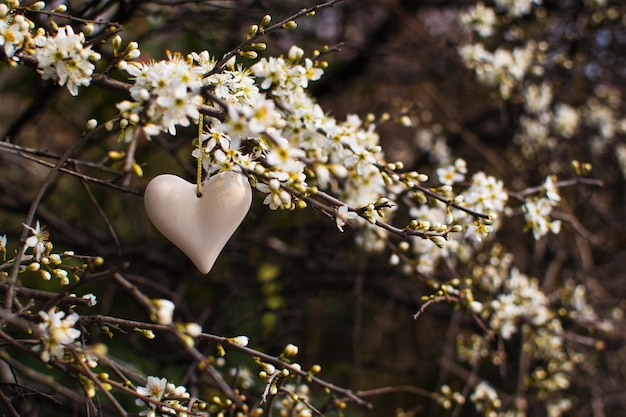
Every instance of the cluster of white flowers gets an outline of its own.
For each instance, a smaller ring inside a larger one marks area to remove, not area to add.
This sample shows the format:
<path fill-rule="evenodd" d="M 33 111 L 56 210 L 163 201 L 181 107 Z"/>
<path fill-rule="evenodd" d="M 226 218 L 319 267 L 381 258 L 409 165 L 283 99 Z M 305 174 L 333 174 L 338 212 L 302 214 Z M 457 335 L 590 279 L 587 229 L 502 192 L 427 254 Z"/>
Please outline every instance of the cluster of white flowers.
<path fill-rule="evenodd" d="M 460 183 L 464 181 L 467 173 L 467 165 L 464 160 L 459 158 L 460 159 L 455 160 L 454 164 L 446 167 L 441 167 L 436 170 L 438 180 L 445 185 L 452 185 L 455 183 Z"/>
<path fill-rule="evenodd" d="M 496 24 L 497 20 L 495 11 L 490 7 L 486 7 L 483 2 L 478 2 L 475 6 L 471 7 L 467 12 L 461 14 L 460 19 L 461 24 L 471 31 L 476 32 L 479 36 L 484 38 L 493 35 L 494 31 L 494 27 Z"/>
<path fill-rule="evenodd" d="M 283 57 L 273 58 L 263 58 L 257 63 L 252 66 L 251 71 L 258 77 L 264 78 L 260 88 L 267 90 L 271 88 L 275 95 L 288 95 L 290 91 L 306 89 L 310 81 L 317 81 L 323 74 L 323 70 L 315 66 L 312 60 L 308 58 L 305 59 L 304 65 L 298 65 L 304 55 L 304 50 L 294 45 L 289 51 L 287 61 Z"/>
<path fill-rule="evenodd" d="M 550 232 L 557 234 L 560 232 L 561 226 L 561 222 L 558 220 L 551 220 L 550 215 L 554 206 L 548 198 L 540 198 L 533 201 L 527 201 L 524 203 L 525 213 L 526 227 L 531 230 L 534 237 L 537 240 Z"/>
<path fill-rule="evenodd" d="M 560 232 L 561 224 L 560 220 L 553 220 L 549 217 L 554 207 L 559 203 L 561 198 L 559 194 L 558 189 L 555 185 L 552 176 L 548 176 L 544 182 L 545 196 L 539 198 L 526 200 L 524 204 L 524 214 L 526 222 L 525 228 L 531 230 L 534 237 L 537 240 L 550 232 L 557 234 Z"/>
<path fill-rule="evenodd" d="M 35 46 L 34 55 L 37 60 L 43 78 L 52 80 L 63 86 L 65 85 L 72 95 L 77 96 L 79 86 L 89 86 L 95 66 L 93 62 L 100 60 L 100 54 L 92 50 L 90 46 L 85 46 L 85 35 L 81 32 L 75 34 L 71 26 L 66 26 L 58 29 L 55 36 L 50 36 L 40 29 L 34 39 Z"/>
<path fill-rule="evenodd" d="M 306 90 L 310 82 L 319 79 L 323 72 L 310 58 L 303 59 L 304 52 L 294 45 L 286 57 L 263 58 L 247 71 L 231 60 L 223 71 L 212 73 L 216 61 L 205 52 L 190 55 L 192 61 L 201 69 L 200 74 L 209 74 L 200 83 L 228 106 L 223 119 L 212 117 L 205 119 L 206 128 L 199 138 L 199 145 L 191 154 L 196 158 L 201 159 L 204 169 L 210 174 L 220 171 L 234 171 L 255 174 L 255 187 L 267 195 L 264 201 L 271 209 L 293 209 L 299 204 L 300 198 L 314 188 L 333 191 L 351 206 L 361 207 L 378 200 L 385 190 L 385 182 L 379 167 L 384 161 L 374 123 L 364 123 L 357 115 L 349 115 L 344 122 L 327 116 Z M 337 205 L 335 209 L 337 223 L 340 228 L 355 217 L 355 213 Z"/>
<path fill-rule="evenodd" d="M 498 411 L 501 407 L 502 403 L 495 389 L 486 381 L 481 381 L 474 389 L 470 396 L 470 400 L 474 405 L 477 411 L 481 412 L 486 417 L 498 417 Z"/>
<path fill-rule="evenodd" d="M 124 119 L 134 126 L 140 121 L 147 136 L 153 136 L 163 131 L 176 135 L 176 126 L 190 126 L 190 120 L 195 122 L 200 114 L 198 108 L 203 102 L 200 93 L 203 72 L 201 67 L 193 66 L 179 54 L 169 55 L 168 60 L 153 62 L 147 64 L 134 61 L 129 63 L 121 61 L 119 66 L 127 72 L 134 81 L 134 85 L 129 89 L 134 102 L 124 101 L 118 104 L 118 108 L 121 112 Z"/>
<path fill-rule="evenodd" d="M 487 175 L 483 172 L 477 172 L 472 176 L 471 185 L 464 194 L 464 201 L 466 206 L 478 212 L 491 215 L 495 218 L 504 211 L 505 205 L 508 200 L 508 194 L 505 189 L 502 181 L 492 176 Z"/>
<path fill-rule="evenodd" d="M 514 140 L 520 147 L 523 155 L 526 159 L 533 159 L 537 151 L 543 148 L 554 148 L 559 142 L 559 138 L 572 139 L 580 123 L 580 110 L 561 102 L 554 102 L 551 84 L 543 83 L 541 85 L 529 84 L 522 92 L 524 99 L 526 113 L 520 117 L 518 130 L 515 135 Z"/>
<path fill-rule="evenodd" d="M 569 139 L 573 137 L 580 122 L 580 116 L 578 111 L 573 107 L 567 104 L 561 103 L 556 105 L 553 121 L 553 125 L 556 133 L 565 138 Z"/>
<path fill-rule="evenodd" d="M 42 28 L 35 30 L 35 24 L 23 15 L 25 10 L 38 11 L 46 7 L 45 3 L 41 1 L 36 2 L 23 9 L 18 0 L 4 2 L 0 4 L 0 45 L 3 49 L 4 55 L 14 63 L 19 62 L 22 55 L 35 57 L 42 79 L 50 79 L 60 85 L 65 86 L 72 95 L 77 96 L 79 86 L 89 86 L 95 67 L 94 63 L 102 57 L 88 45 L 83 32 L 75 33 L 73 28 L 68 25 L 56 29 L 54 34 L 49 34 Z M 66 10 L 65 6 L 61 5 L 58 10 Z"/>
<path fill-rule="evenodd" d="M 497 87 L 502 98 L 509 99 L 513 91 L 525 77 L 527 73 L 533 64 L 536 46 L 533 42 L 529 42 L 523 47 L 518 47 L 510 51 L 504 48 L 498 48 L 493 52 L 488 51 L 482 43 L 470 44 L 464 45 L 459 48 L 459 54 L 464 61 L 466 66 L 474 70 L 479 81 L 485 85 L 493 88 Z"/>
<path fill-rule="evenodd" d="M 532 84 L 528 85 L 523 93 L 525 107 L 528 112 L 535 115 L 545 113 L 549 108 L 552 103 L 553 94 L 551 85 L 545 82 L 540 85 Z"/>
<path fill-rule="evenodd" d="M 540 392 L 550 415 L 559 416 L 571 406 L 571 402 L 565 395 L 576 368 L 584 358 L 568 341 L 562 320 L 565 316 L 586 326 L 591 325 L 600 330 L 609 332 L 613 330 L 612 322 L 600 320 L 596 312 L 587 301 L 585 287 L 569 282 L 558 291 L 558 297 L 550 297 L 540 288 L 538 280 L 527 276 L 513 266 L 513 256 L 496 244 L 484 263 L 476 266 L 472 274 L 477 286 L 488 293 L 487 301 L 473 303 L 476 312 L 492 333 L 515 346 L 514 335 L 521 334 L 523 343 L 520 347 L 532 365 L 532 371 L 525 383 Z M 489 334 L 460 335 L 457 339 L 457 352 L 459 360 L 475 365 L 480 359 L 489 358 L 496 367 L 501 363 L 501 352 L 492 349 L 492 340 Z M 515 415 L 515 409 L 503 410 L 500 403 L 490 401 L 499 397 L 486 385 L 479 384 L 470 399 L 484 415 Z"/>
<path fill-rule="evenodd" d="M 537 280 L 528 277 L 513 267 L 508 278 L 504 283 L 504 291 L 496 296 L 483 310 L 486 314 L 490 315 L 490 327 L 504 339 L 510 339 L 519 329 L 521 322 L 528 323 L 540 327 L 553 317 L 553 313 L 549 307 L 549 300 L 539 287 Z"/>
<path fill-rule="evenodd" d="M 160 378 L 153 376 L 147 376 L 146 386 L 139 386 L 135 389 L 138 394 L 156 402 L 149 402 L 145 401 L 140 398 L 136 399 L 136 405 L 148 407 L 139 413 L 140 416 L 154 417 L 159 416 L 175 416 L 186 417 L 192 409 L 188 409 L 190 396 L 185 386 L 177 386 L 167 381 L 167 378 Z"/>
<path fill-rule="evenodd" d="M 540 5 L 542 0 L 494 0 L 497 8 L 505 11 L 509 16 L 516 17 L 520 17 L 528 14 L 531 12 L 533 5 Z"/>
<path fill-rule="evenodd" d="M 613 142 L 617 136 L 626 134 L 626 118 L 620 116 L 620 111 L 622 108 L 622 98 L 619 90 L 610 89 L 606 86 L 601 85 L 594 88 L 594 95 L 588 99 L 586 104 L 581 111 L 585 125 L 597 132 L 593 139 L 594 151 L 599 152 L 603 151 L 609 143 Z"/>
<path fill-rule="evenodd" d="M 48 312 L 40 311 L 39 315 L 42 322 L 37 325 L 35 332 L 41 340 L 41 345 L 34 347 L 40 354 L 41 358 L 44 362 L 48 362 L 52 359 L 62 359 L 66 351 L 66 346 L 73 343 L 81 334 L 80 330 L 73 327 L 79 318 L 78 314 L 74 313 L 68 315 L 63 311 L 51 310 Z"/>
<path fill-rule="evenodd" d="M 0 3 L 0 47 L 1 45 L 7 58 L 13 58 L 16 52 L 22 49 L 31 36 L 31 31 L 34 26 L 32 22 L 20 14 L 15 14 L 12 7 L 8 4 Z M 19 6 L 19 2 L 16 7 Z"/>

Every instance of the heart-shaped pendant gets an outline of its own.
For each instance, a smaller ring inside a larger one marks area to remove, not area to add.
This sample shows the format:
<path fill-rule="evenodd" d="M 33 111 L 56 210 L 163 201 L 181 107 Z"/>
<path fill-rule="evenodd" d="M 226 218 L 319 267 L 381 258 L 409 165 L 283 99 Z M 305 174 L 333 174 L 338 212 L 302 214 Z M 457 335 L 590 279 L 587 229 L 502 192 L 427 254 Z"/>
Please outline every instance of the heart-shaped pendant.
<path fill-rule="evenodd" d="M 159 175 L 150 181 L 145 191 L 144 202 L 147 215 L 155 227 L 168 239 L 186 254 L 200 271 L 205 275 L 209 272 L 222 249 L 246 215 L 251 205 L 252 191 L 247 179 L 243 175 L 233 172 L 216 174 L 201 185 L 201 198 L 196 195 L 196 184 L 192 184 L 177 176 L 169 174 Z"/>

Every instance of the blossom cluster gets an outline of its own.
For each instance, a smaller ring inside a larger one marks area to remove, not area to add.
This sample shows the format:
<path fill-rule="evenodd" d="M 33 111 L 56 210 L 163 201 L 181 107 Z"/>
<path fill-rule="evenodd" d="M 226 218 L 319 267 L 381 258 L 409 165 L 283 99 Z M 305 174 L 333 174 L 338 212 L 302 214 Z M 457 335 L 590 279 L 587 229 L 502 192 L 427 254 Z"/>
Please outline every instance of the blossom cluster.
<path fill-rule="evenodd" d="M 5 3 L 0 3 L 0 44 L 3 48 L 4 53 L 7 58 L 13 58 L 15 53 L 23 49 L 28 43 L 31 36 L 31 30 L 34 26 L 33 22 L 26 18 L 21 14 L 16 14 L 14 11 L 20 4 L 12 5 Z"/>
<path fill-rule="evenodd" d="M 148 376 L 146 382 L 146 386 L 137 386 L 136 391 L 141 397 L 136 399 L 136 405 L 147 407 L 138 414 L 141 416 L 153 417 L 160 416 L 169 416 L 174 415 L 183 417 L 189 415 L 188 412 L 192 412 L 191 406 L 189 402 L 190 395 L 185 386 L 177 386 L 170 382 L 165 378 L 160 378 L 153 376 Z"/>
<path fill-rule="evenodd" d="M 35 45 L 34 54 L 43 79 L 50 79 L 62 86 L 66 86 L 70 93 L 74 96 L 78 95 L 78 86 L 89 86 L 95 67 L 94 62 L 100 59 L 100 54 L 92 50 L 90 46 L 86 46 L 85 37 L 82 32 L 76 34 L 71 26 L 66 26 L 58 29 L 54 36 L 47 35 L 43 30 L 39 30 L 33 41 Z"/>
<path fill-rule="evenodd" d="M 61 253 L 53 253 L 54 245 L 50 240 L 48 230 L 37 221 L 34 227 L 23 225 L 30 233 L 24 242 L 23 259 L 25 264 L 23 268 L 24 271 L 38 272 L 43 279 L 48 281 L 54 278 L 58 279 L 61 285 L 70 285 L 70 278 L 77 278 L 79 273 L 88 268 L 88 264 L 82 263 L 79 266 L 66 264 L 65 261 L 71 259 L 80 259 L 82 262 L 90 257 L 77 257 L 73 251 L 65 251 Z M 6 257 L 6 250 L 7 240 L 5 235 L 0 240 L 0 249 Z M 98 257 L 91 257 L 91 262 L 95 264 L 102 264 L 102 258 Z M 95 298 L 92 303 L 95 305 Z"/>
<path fill-rule="evenodd" d="M 510 98 L 515 88 L 521 83 L 532 66 L 535 55 L 536 46 L 533 42 L 529 42 L 523 47 L 519 47 L 515 48 L 511 51 L 503 47 L 498 48 L 492 52 L 485 48 L 484 44 L 480 43 L 463 45 L 458 51 L 466 66 L 474 70 L 479 81 L 489 87 L 498 88 L 499 93 L 502 98 L 506 99 Z"/>
<path fill-rule="evenodd" d="M 163 130 L 176 135 L 176 126 L 190 126 L 190 120 L 195 121 L 199 116 L 198 106 L 202 104 L 202 98 L 199 93 L 202 85 L 202 73 L 201 68 L 191 66 L 188 61 L 178 54 L 173 54 L 169 59 L 146 64 L 134 61 L 128 64 L 122 60 L 119 66 L 129 74 L 134 83 L 130 90 L 134 102 L 124 101 L 118 104 L 118 108 L 122 113 L 125 120 L 135 124 L 140 120 L 140 114 L 144 118 L 143 131 L 149 136 L 154 136 Z"/>
<path fill-rule="evenodd" d="M 37 325 L 36 332 L 42 341 L 41 346 L 35 346 L 40 353 L 41 358 L 44 362 L 48 362 L 52 359 L 62 359 L 66 351 L 66 347 L 74 342 L 82 333 L 74 327 L 79 318 L 79 314 L 73 313 L 68 315 L 63 311 L 50 310 L 49 312 L 40 311 L 39 315 L 42 322 Z"/>
<path fill-rule="evenodd" d="M 472 301 L 472 309 L 491 331 L 488 335 L 476 333 L 470 336 L 462 335 L 457 338 L 457 354 L 460 361 L 475 365 L 480 359 L 489 358 L 496 367 L 500 362 L 499 352 L 491 347 L 490 338 L 495 336 L 514 345 L 512 341 L 516 335 L 523 339 L 522 349 L 532 367 L 532 372 L 525 385 L 539 391 L 546 402 L 547 411 L 560 415 L 572 406 L 571 401 L 564 394 L 570 386 L 570 382 L 583 358 L 568 338 L 564 329 L 563 316 L 582 323 L 592 324 L 602 331 L 612 331 L 611 323 L 600 320 L 586 299 L 583 287 L 570 283 L 560 290 L 560 297 L 556 300 L 545 293 L 539 285 L 539 281 L 520 272 L 513 264 L 513 256 L 497 245 L 492 251 L 488 263 L 475 266 L 473 279 L 477 281 L 475 286 L 489 294 L 484 302 Z M 477 410 L 486 415 L 504 415 L 514 410 L 505 408 L 496 392 L 487 381 L 482 381 L 475 388 L 470 398 Z"/>
<path fill-rule="evenodd" d="M 94 63 L 102 57 L 87 43 L 83 32 L 76 33 L 72 27 L 68 25 L 56 29 L 54 34 L 47 33 L 42 27 L 37 29 L 34 23 L 23 15 L 24 10 L 20 6 L 20 2 L 16 0 L 0 3 L 0 44 L 3 48 L 5 56 L 15 62 L 19 62 L 22 57 L 34 57 L 43 79 L 49 79 L 61 86 L 65 86 L 73 96 L 78 95 L 78 86 L 89 86 L 95 67 Z M 35 11 L 42 10 L 46 6 L 44 2 L 40 1 L 33 4 L 26 9 Z M 57 10 L 65 10 L 66 6 L 62 5 Z"/>
<path fill-rule="evenodd" d="M 612 331 L 612 323 L 600 320 L 588 301 L 585 286 L 571 281 L 555 296 L 546 293 L 538 281 L 513 266 L 513 256 L 496 244 L 490 254 L 481 253 L 508 215 L 520 215 L 535 239 L 561 231 L 561 221 L 553 219 L 554 209 L 562 203 L 555 177 L 548 175 L 536 193 L 511 193 L 502 180 L 482 171 L 471 172 L 465 160 L 453 157 L 441 124 L 416 129 L 415 144 L 430 155 L 435 164 L 431 175 L 404 169 L 403 163 L 387 161 L 380 143 L 375 116 L 348 115 L 343 121 L 327 114 L 306 89 L 323 75 L 325 63 L 294 45 L 285 56 L 262 58 L 248 68 L 234 57 L 223 63 L 206 52 L 168 53 L 166 60 L 142 62 L 138 47 L 132 44 L 119 56 L 114 46 L 115 65 L 129 76 L 129 98 L 117 103 L 120 138 L 133 144 L 142 136 L 154 137 L 163 133 L 183 136 L 193 124 L 199 126 L 191 155 L 208 176 L 228 170 L 246 175 L 271 210 L 312 206 L 330 217 L 342 233 L 348 226 L 359 226 L 355 238 L 368 250 L 391 250 L 390 264 L 400 264 L 407 274 L 433 277 L 442 258 L 451 271 L 460 263 L 477 264 L 471 277 L 434 285 L 445 300 L 460 303 L 482 324 L 486 334 L 475 334 L 457 339 L 459 360 L 475 365 L 486 357 L 496 364 L 503 359 L 489 344 L 494 338 L 511 347 L 517 338 L 524 340 L 521 351 L 533 365 L 524 383 L 544 395 L 549 415 L 560 415 L 572 406 L 564 393 L 581 358 L 564 333 L 565 319 L 603 331 Z M 528 75 L 541 75 L 546 45 L 532 41 L 490 48 L 482 41 L 458 49 L 464 64 L 502 100 L 519 100 L 522 114 L 516 126 L 515 142 L 529 161 L 538 149 L 553 149 L 561 140 L 572 141 L 583 125 L 597 132 L 595 150 L 599 152 L 618 135 L 626 133 L 626 121 L 619 119 L 620 96 L 598 86 L 592 99 L 578 106 L 559 101 L 551 83 L 537 81 Z M 89 86 L 100 54 L 93 50 L 85 34 L 69 26 L 55 27 L 52 33 L 34 27 L 15 1 L 0 4 L 0 45 L 12 64 L 28 56 L 34 59 L 43 78 L 52 80 L 77 96 L 80 86 Z M 38 312 L 32 329 L 41 342 L 36 348 L 43 362 L 69 361 L 81 346 L 78 314 L 71 307 Z M 84 271 L 87 266 L 64 266 L 64 258 L 77 258 L 70 251 L 55 255 L 46 230 L 38 223 L 27 228 L 20 272 L 38 272 L 47 281 L 54 275 L 66 286 L 74 273 Z M 143 415 L 188 415 L 195 411 L 187 388 L 170 383 L 167 379 L 151 376 L 134 391 Z M 264 397 L 283 394 L 276 406 L 282 415 L 312 416 L 308 384 L 282 384 L 293 372 L 256 359 L 263 369 L 258 375 L 267 382 Z M 494 9 L 478 3 L 459 19 L 469 30 L 484 38 L 494 35 L 503 21 L 527 16 L 539 2 L 496 0 Z M 170 300 L 144 298 L 131 283 L 134 295 L 148 307 L 154 326 L 134 329 L 149 338 L 155 338 L 154 328 L 172 330 L 192 350 L 203 329 L 196 323 L 179 324 L 174 321 L 175 304 Z M 468 397 L 479 413 L 496 417 L 503 407 L 497 391 L 485 380 L 475 385 Z M 449 389 L 442 389 L 441 404 L 462 403 L 465 398 Z M 245 349 L 249 340 L 245 335 L 220 341 Z M 411 218 L 405 226 L 394 227 L 391 223 L 398 212 Z M 7 265 L 7 237 L 0 235 L 0 250 Z M 626 177 L 626 148 L 618 148 L 618 156 Z M 242 378 L 241 387 L 252 388 L 251 378 Z M 85 360 L 91 368 L 98 365 L 96 356 Z M 123 387 L 132 390 L 132 383 L 124 381 Z M 288 356 L 298 351 L 290 344 Z"/>

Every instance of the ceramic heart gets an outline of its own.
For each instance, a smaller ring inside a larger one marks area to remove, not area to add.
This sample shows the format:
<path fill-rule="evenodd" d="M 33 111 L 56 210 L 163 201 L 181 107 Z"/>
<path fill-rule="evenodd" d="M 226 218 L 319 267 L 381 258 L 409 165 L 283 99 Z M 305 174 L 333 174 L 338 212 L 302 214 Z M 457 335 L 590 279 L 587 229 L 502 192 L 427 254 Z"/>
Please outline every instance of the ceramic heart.
<path fill-rule="evenodd" d="M 229 172 L 215 175 L 201 185 L 201 197 L 196 196 L 196 185 L 188 182 L 177 176 L 169 174 L 159 175 L 150 181 L 145 191 L 144 202 L 147 215 L 155 227 L 168 239 L 186 254 L 200 271 L 205 274 L 209 272 L 222 249 L 244 218 L 251 205 L 252 197 L 252 190 L 246 178 L 240 174 Z"/>

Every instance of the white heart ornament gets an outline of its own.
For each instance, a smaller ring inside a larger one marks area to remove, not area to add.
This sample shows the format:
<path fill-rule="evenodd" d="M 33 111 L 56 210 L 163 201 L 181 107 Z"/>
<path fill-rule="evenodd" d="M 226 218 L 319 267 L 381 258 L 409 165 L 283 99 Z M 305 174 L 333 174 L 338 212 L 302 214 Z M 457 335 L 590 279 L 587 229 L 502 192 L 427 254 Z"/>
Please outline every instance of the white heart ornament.
<path fill-rule="evenodd" d="M 228 172 L 215 175 L 201 185 L 201 198 L 196 195 L 197 186 L 175 175 L 167 174 L 159 175 L 150 181 L 144 193 L 144 203 L 147 214 L 156 229 L 187 255 L 197 268 L 205 275 L 210 271 L 217 257 L 229 239 L 243 220 L 251 205 L 252 197 L 252 190 L 246 178 L 238 173 Z"/>

